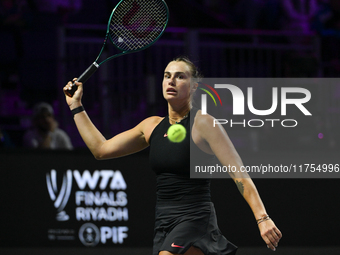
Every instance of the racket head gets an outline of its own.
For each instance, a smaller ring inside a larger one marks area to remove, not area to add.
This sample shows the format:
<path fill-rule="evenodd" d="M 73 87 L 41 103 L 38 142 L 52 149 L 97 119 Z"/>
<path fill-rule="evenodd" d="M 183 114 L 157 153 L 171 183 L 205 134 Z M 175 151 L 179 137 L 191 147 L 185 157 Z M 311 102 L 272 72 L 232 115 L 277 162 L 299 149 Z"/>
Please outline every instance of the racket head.
<path fill-rule="evenodd" d="M 166 29 L 169 19 L 169 10 L 167 5 L 164 0 L 121 0 L 113 10 L 108 23 L 107 34 L 114 46 L 125 53 L 140 51 L 152 45 L 159 39 Z"/>

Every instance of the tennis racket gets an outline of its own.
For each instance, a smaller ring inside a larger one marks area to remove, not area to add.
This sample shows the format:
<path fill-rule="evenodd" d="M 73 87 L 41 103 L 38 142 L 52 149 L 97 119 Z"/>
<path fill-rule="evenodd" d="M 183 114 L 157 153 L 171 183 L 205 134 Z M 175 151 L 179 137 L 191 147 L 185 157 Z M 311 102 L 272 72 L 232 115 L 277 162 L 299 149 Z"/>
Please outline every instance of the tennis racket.
<path fill-rule="evenodd" d="M 101 65 L 107 61 L 126 54 L 143 50 L 149 47 L 159 39 L 165 30 L 169 19 L 169 11 L 167 5 L 164 0 L 121 0 L 113 10 L 109 19 L 104 43 L 98 56 L 94 62 L 81 74 L 77 80 L 79 82 L 85 83 L 95 72 L 99 67 Z M 121 52 L 106 59 L 98 63 L 98 61 L 105 47 L 108 37 L 115 47 Z M 73 82 L 71 90 L 64 91 L 69 97 L 73 96 L 78 87 Z"/>

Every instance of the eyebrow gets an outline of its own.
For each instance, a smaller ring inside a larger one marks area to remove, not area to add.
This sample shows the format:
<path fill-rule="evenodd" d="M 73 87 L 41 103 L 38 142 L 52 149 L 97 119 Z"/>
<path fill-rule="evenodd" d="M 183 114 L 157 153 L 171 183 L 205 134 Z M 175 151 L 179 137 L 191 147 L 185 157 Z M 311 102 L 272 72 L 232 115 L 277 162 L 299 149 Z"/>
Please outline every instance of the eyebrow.
<path fill-rule="evenodd" d="M 188 75 L 184 72 L 181 72 L 180 71 L 173 73 L 176 75 L 181 74 Z M 171 72 L 167 71 L 165 71 L 164 74 L 171 74 Z"/>

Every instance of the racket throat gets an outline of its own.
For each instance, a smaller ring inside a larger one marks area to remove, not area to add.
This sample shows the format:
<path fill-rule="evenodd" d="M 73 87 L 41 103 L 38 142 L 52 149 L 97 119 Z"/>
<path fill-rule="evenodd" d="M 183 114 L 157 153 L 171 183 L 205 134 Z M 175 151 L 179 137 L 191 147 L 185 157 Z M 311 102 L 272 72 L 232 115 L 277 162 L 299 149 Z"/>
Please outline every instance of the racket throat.
<path fill-rule="evenodd" d="M 99 64 L 95 62 L 93 62 L 83 73 L 78 79 L 77 81 L 80 82 L 84 83 L 96 72 L 99 67 Z"/>

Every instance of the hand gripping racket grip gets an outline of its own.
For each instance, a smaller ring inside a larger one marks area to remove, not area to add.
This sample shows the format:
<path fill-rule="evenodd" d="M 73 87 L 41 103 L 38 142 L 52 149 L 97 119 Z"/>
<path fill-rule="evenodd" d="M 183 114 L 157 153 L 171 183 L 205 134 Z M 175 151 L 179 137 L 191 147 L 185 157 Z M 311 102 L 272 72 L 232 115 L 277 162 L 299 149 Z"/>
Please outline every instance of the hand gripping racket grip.
<path fill-rule="evenodd" d="M 95 62 L 87 68 L 79 77 L 77 80 L 77 82 L 80 82 L 85 83 L 95 72 L 99 67 L 99 65 Z M 72 85 L 72 86 L 71 90 L 69 90 L 65 91 L 66 94 L 71 97 L 73 96 L 78 87 L 74 82 Z"/>

